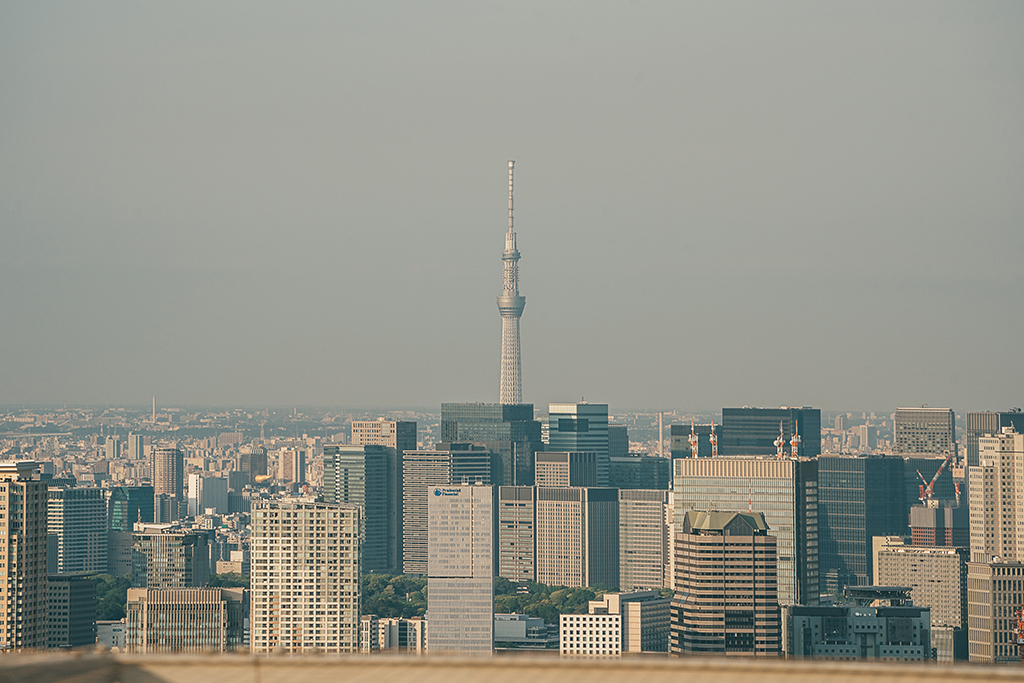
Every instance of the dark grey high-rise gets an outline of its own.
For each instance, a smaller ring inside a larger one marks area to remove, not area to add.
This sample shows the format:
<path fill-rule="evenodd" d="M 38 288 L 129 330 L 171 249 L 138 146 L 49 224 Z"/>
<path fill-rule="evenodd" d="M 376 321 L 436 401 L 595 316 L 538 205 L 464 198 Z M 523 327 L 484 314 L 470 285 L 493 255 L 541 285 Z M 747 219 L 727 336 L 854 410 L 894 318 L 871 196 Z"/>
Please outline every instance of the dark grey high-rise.
<path fill-rule="evenodd" d="M 441 441 L 448 443 L 474 443 L 496 454 L 498 459 L 494 464 L 491 479 L 496 485 L 524 485 L 533 484 L 533 457 L 541 442 L 541 425 L 534 417 L 534 404 L 452 403 L 442 403 L 441 408 Z"/>
<path fill-rule="evenodd" d="M 724 456 L 741 455 L 775 455 L 777 451 L 774 441 L 779 437 L 781 425 L 786 454 L 791 455 L 790 443 L 795 430 L 801 438 L 799 457 L 817 457 L 821 451 L 820 409 L 808 407 L 756 408 L 723 408 L 721 434 L 719 438 L 719 454 Z"/>
<path fill-rule="evenodd" d="M 823 456 L 818 458 L 818 482 L 820 554 L 820 574 L 823 592 L 836 590 L 848 585 L 866 585 L 872 583 L 872 537 L 908 534 L 908 519 L 906 514 L 903 458 L 896 456 L 875 457 Z"/>
<path fill-rule="evenodd" d="M 972 466 L 979 465 L 978 437 L 986 435 L 998 435 L 1002 428 L 1012 426 L 1017 433 L 1024 433 L 1024 414 L 1019 407 L 1005 412 L 968 412 L 966 420 L 965 445 L 967 465 Z"/>
<path fill-rule="evenodd" d="M 323 500 L 328 503 L 345 503 L 363 506 L 364 534 L 362 546 L 363 570 L 370 572 L 402 572 L 398 555 L 400 528 L 394 525 L 390 511 L 396 507 L 401 509 L 401 503 L 389 480 L 389 465 L 394 458 L 395 449 L 378 445 L 324 445 Z"/>

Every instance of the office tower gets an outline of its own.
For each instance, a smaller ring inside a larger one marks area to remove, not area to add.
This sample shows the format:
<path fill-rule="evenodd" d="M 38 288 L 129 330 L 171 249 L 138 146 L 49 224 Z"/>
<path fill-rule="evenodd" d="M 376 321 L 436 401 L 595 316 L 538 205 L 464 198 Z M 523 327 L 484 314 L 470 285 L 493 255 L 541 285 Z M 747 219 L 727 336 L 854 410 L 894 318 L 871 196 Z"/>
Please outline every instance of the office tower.
<path fill-rule="evenodd" d="M 762 514 L 727 511 L 706 512 L 690 510 L 684 513 L 674 541 L 676 546 L 675 595 L 672 601 L 671 653 L 676 654 L 696 654 L 738 656 L 778 656 L 780 644 L 780 623 L 776 573 L 777 551 L 776 542 Z"/>
<path fill-rule="evenodd" d="M 134 461 L 144 459 L 145 455 L 144 449 L 145 437 L 141 434 L 129 433 L 127 442 L 128 456 L 129 459 Z"/>
<path fill-rule="evenodd" d="M 280 451 L 277 477 L 279 481 L 300 484 L 305 484 L 306 462 L 306 452 L 304 449 L 292 448 L 285 448 Z"/>
<path fill-rule="evenodd" d="M 108 489 L 108 517 L 110 530 L 117 532 L 132 532 L 135 522 L 154 523 L 154 488 L 150 486 L 118 486 Z"/>
<path fill-rule="evenodd" d="M 609 486 L 614 488 L 641 489 L 669 489 L 672 475 L 671 459 L 654 456 L 636 455 L 630 455 L 623 457 L 609 457 Z"/>
<path fill-rule="evenodd" d="M 619 530 L 618 493 L 617 489 L 597 488 L 537 487 L 536 518 L 536 560 L 537 582 L 570 587 L 598 586 L 615 589 L 619 583 Z"/>
<path fill-rule="evenodd" d="M 820 575 L 822 592 L 834 591 L 844 586 L 869 585 L 872 575 L 872 536 L 906 536 L 908 522 L 904 500 L 906 491 L 903 480 L 903 459 L 897 456 L 881 457 L 823 456 L 818 458 L 818 491 L 819 501 Z"/>
<path fill-rule="evenodd" d="M 104 445 L 104 457 L 111 462 L 115 462 L 121 458 L 122 450 L 122 445 L 119 439 L 115 436 L 108 436 Z"/>
<path fill-rule="evenodd" d="M 514 161 L 509 161 L 509 227 L 505 239 L 505 248 L 502 254 L 503 266 L 503 292 L 496 300 L 502 320 L 501 376 L 500 381 L 500 404 L 520 404 L 522 400 L 522 381 L 520 347 L 519 321 L 524 309 L 526 300 L 519 293 L 519 279 L 518 264 L 520 254 L 516 246 L 516 235 L 513 228 L 513 173 Z"/>
<path fill-rule="evenodd" d="M 431 654 L 488 655 L 493 651 L 494 602 L 493 598 L 494 554 L 494 488 L 489 485 L 436 486 L 429 492 L 428 517 L 428 611 L 429 629 L 428 650 Z"/>
<path fill-rule="evenodd" d="M 288 653 L 301 654 L 317 649 L 327 653 L 358 653 L 361 562 L 359 536 L 362 525 L 360 506 L 315 502 L 310 499 L 296 498 L 252 502 L 251 646 L 253 654 L 269 654 L 278 649 Z"/>
<path fill-rule="evenodd" d="M 668 490 L 619 489 L 619 588 L 625 590 L 656 590 L 665 586 L 665 571 L 668 561 L 668 527 L 666 521 Z"/>
<path fill-rule="evenodd" d="M 417 423 L 413 421 L 391 421 L 380 419 L 374 421 L 353 421 L 351 433 L 351 445 L 375 445 L 384 446 L 394 450 L 388 461 L 388 481 L 389 509 L 388 530 L 389 538 L 393 538 L 393 547 L 389 549 L 390 556 L 389 563 L 395 572 L 401 572 L 403 551 L 402 522 L 402 467 L 404 451 L 417 450 Z"/>
<path fill-rule="evenodd" d="M 362 562 L 365 572 L 401 573 L 398 553 L 400 530 L 392 526 L 392 508 L 402 506 L 389 487 L 389 465 L 394 459 L 394 448 L 377 445 L 329 445 L 324 446 L 323 462 L 324 466 L 323 501 L 330 503 L 360 505 L 363 509 L 364 538 L 362 548 Z"/>
<path fill-rule="evenodd" d="M 129 588 L 126 609 L 126 651 L 133 654 L 204 653 L 249 649 L 246 640 L 246 622 L 249 616 L 249 591 L 242 588 L 181 588 L 175 589 Z"/>
<path fill-rule="evenodd" d="M 966 464 L 970 466 L 978 465 L 979 452 L 978 445 L 978 437 L 985 435 L 998 435 L 1004 427 L 1013 427 L 1015 432 L 1024 433 L 1024 415 L 1019 407 L 1006 412 L 967 412 L 965 438 Z"/>
<path fill-rule="evenodd" d="M 107 525 L 107 508 L 103 490 L 96 488 L 49 488 L 47 512 L 48 520 L 48 533 L 56 538 L 57 557 L 54 574 L 92 572 L 103 573 L 107 571 L 108 538 Z"/>
<path fill-rule="evenodd" d="M 207 533 L 184 531 L 179 527 L 167 524 L 138 525 L 133 537 L 131 586 L 138 588 L 169 589 L 200 587 L 207 585 L 210 574 L 210 555 Z"/>
<path fill-rule="evenodd" d="M 46 647 L 47 619 L 47 484 L 33 477 L 37 469 L 37 462 L 27 461 L 0 461 L 0 505 L 7 512 L 0 520 L 0 531 L 6 539 L 0 546 L 0 560 L 6 576 L 6 586 L 0 585 L 0 599 L 3 603 L 0 613 L 0 649 L 7 650 L 40 649 Z"/>
<path fill-rule="evenodd" d="M 548 416 L 549 436 L 548 451 L 593 452 L 597 454 L 598 472 L 598 486 L 608 486 L 608 404 L 572 403 L 550 403 Z"/>
<path fill-rule="evenodd" d="M 173 521 L 180 518 L 185 503 L 184 496 L 184 472 L 183 451 L 177 447 L 152 447 L 150 457 L 152 478 L 155 496 L 165 496 L 167 510 L 160 510 L 154 514 L 163 522 Z"/>
<path fill-rule="evenodd" d="M 597 461 L 595 453 L 565 452 L 538 452 L 535 456 L 535 477 L 536 485 L 553 487 L 564 486 L 589 487 L 597 485 Z"/>
<path fill-rule="evenodd" d="M 962 547 L 928 547 L 906 546 L 900 537 L 875 537 L 874 542 L 875 555 L 873 585 L 909 587 L 913 606 L 930 608 L 932 626 L 953 629 L 953 638 L 950 643 L 955 649 L 943 654 L 939 659 L 966 659 L 967 595 L 967 563 L 969 559 L 969 549 Z"/>
<path fill-rule="evenodd" d="M 949 546 L 970 547 L 970 516 L 968 506 L 954 507 L 950 505 L 933 505 L 931 506 L 915 506 L 910 509 L 910 520 L 911 542 L 913 546 Z"/>
<path fill-rule="evenodd" d="M 587 615 L 562 614 L 560 618 L 559 646 L 561 655 L 618 657 L 623 653 L 668 652 L 670 627 L 670 599 L 663 597 L 656 591 L 639 591 L 627 593 L 606 593 L 600 599 L 589 602 Z"/>
<path fill-rule="evenodd" d="M 188 489 L 187 494 L 188 516 L 195 516 L 204 514 L 206 509 L 214 508 L 217 514 L 225 514 L 229 513 L 228 492 L 228 479 L 218 476 L 203 476 L 198 473 L 188 475 Z"/>
<path fill-rule="evenodd" d="M 690 510 L 745 510 L 763 513 L 778 547 L 777 570 L 778 599 L 781 604 L 818 604 L 821 521 L 819 517 L 819 460 L 799 459 L 724 457 L 714 458 L 683 458 L 674 460 L 674 521 L 678 529 L 686 512 Z"/>
<path fill-rule="evenodd" d="M 672 459 L 694 457 L 690 440 L 691 433 L 697 437 L 698 452 L 696 457 L 712 457 L 712 450 L 710 438 L 712 425 L 708 424 L 672 424 L 670 428 L 670 453 Z M 720 424 L 716 429 L 721 432 Z M 778 431 L 776 423 L 776 436 Z"/>
<path fill-rule="evenodd" d="M 976 562 L 1024 560 L 1024 482 L 1021 477 L 1021 466 L 1024 461 L 1024 434 L 1015 433 L 1012 427 L 1006 427 L 999 435 L 979 437 L 979 464 L 968 468 L 969 493 L 971 560 Z"/>
<path fill-rule="evenodd" d="M 626 425 L 610 424 L 608 426 L 609 453 L 609 457 L 625 457 L 629 455 L 629 448 L 628 429 Z"/>
<path fill-rule="evenodd" d="M 534 417 L 533 404 L 449 403 L 442 403 L 441 408 L 441 442 L 453 442 L 474 443 L 497 454 L 501 460 L 493 464 L 492 481 L 495 485 L 534 485 L 533 453 L 541 449 L 541 425 Z"/>
<path fill-rule="evenodd" d="M 1020 661 L 1020 655 L 1013 631 L 1016 624 L 1015 611 L 1024 601 L 1024 564 L 1014 559 L 989 562 L 969 562 L 967 566 L 968 632 L 969 662 L 986 664 L 1003 663 L 1016 663 Z M 983 450 L 980 457 L 985 458 Z"/>
<path fill-rule="evenodd" d="M 780 435 L 780 422 L 785 448 L 785 455 L 791 455 L 793 431 L 800 436 L 799 456 L 813 458 L 821 454 L 821 444 L 820 409 L 808 407 L 756 408 L 723 408 L 719 451 L 720 455 L 774 455 L 778 452 L 774 442 Z"/>
<path fill-rule="evenodd" d="M 515 582 L 533 582 L 537 581 L 536 566 L 536 486 L 500 486 L 498 490 L 498 521 L 497 542 L 498 566 L 497 575 Z"/>
<path fill-rule="evenodd" d="M 954 411 L 948 408 L 922 408 L 898 408 L 895 414 L 893 453 L 898 454 L 956 454 L 955 425 Z"/>
<path fill-rule="evenodd" d="M 267 453 L 265 447 L 257 445 L 248 445 L 240 448 L 238 458 L 238 470 L 248 474 L 248 481 L 251 483 L 256 481 L 256 478 L 267 475 Z"/>
<path fill-rule="evenodd" d="M 95 577 L 80 575 L 50 575 L 48 581 L 47 648 L 65 648 L 87 646 L 93 646 L 96 642 L 96 613 L 97 601 Z"/>
<path fill-rule="evenodd" d="M 490 485 L 490 480 L 492 453 L 470 444 L 460 443 L 440 443 L 437 450 L 420 450 L 408 451 L 404 454 L 402 504 L 403 572 L 407 574 L 426 574 L 428 553 L 428 503 L 429 493 L 434 487 L 467 484 Z"/>
<path fill-rule="evenodd" d="M 926 661 L 932 659 L 931 618 L 927 607 L 900 605 L 875 607 L 861 606 L 828 607 L 792 606 L 784 608 L 784 633 L 785 653 L 788 657 L 845 660 L 873 660 Z"/>

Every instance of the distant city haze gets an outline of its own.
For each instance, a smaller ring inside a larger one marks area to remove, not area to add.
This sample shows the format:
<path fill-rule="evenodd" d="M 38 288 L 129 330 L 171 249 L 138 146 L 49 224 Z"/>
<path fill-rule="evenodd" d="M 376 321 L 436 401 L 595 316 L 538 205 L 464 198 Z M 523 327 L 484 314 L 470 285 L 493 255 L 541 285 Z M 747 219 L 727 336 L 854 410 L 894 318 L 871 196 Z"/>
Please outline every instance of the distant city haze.
<path fill-rule="evenodd" d="M 0 404 L 148 404 L 155 393 L 161 404 L 434 406 L 444 401 L 498 401 L 501 349 L 502 252 L 507 228 L 508 160 L 515 159 L 515 220 L 522 295 L 530 300 L 521 320 L 522 400 L 534 404 L 585 399 L 612 409 L 790 405 L 890 413 L 900 406 L 953 406 L 958 412 L 1019 406 L 1024 377 L 1024 4 L 1017 2 L 698 3 L 633 1 L 546 3 L 6 3 L 0 17 Z"/>

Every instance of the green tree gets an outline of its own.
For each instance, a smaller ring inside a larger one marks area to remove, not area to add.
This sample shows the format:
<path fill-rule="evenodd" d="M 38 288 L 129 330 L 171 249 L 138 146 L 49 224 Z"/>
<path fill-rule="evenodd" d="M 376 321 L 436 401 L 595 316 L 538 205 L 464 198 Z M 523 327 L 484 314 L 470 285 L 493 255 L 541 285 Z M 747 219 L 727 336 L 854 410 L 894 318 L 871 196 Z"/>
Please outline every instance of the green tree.
<path fill-rule="evenodd" d="M 215 574 L 211 576 L 208 585 L 211 587 L 239 587 L 250 588 L 250 580 L 249 575 L 245 575 L 237 573 L 224 573 L 222 574 Z"/>

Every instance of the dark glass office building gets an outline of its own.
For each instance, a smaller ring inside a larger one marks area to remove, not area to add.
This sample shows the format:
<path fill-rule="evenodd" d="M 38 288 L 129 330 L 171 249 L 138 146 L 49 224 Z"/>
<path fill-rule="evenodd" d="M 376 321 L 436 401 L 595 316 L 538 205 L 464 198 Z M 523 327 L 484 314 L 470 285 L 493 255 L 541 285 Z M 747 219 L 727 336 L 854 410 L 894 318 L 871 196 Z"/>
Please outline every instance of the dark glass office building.
<path fill-rule="evenodd" d="M 653 456 L 647 456 L 635 455 L 637 456 L 609 457 L 609 487 L 624 489 L 652 489 L 667 490 L 670 486 L 672 474 L 670 459 Z"/>
<path fill-rule="evenodd" d="M 362 552 L 363 570 L 369 572 L 401 572 L 399 545 L 402 529 L 396 525 L 399 518 L 389 513 L 394 508 L 401 510 L 401 501 L 393 487 L 389 468 L 395 461 L 393 448 L 377 445 L 332 445 L 324 446 L 323 500 L 328 503 L 344 503 L 362 506 L 364 510 Z"/>
<path fill-rule="evenodd" d="M 671 424 L 670 429 L 670 447 L 672 459 L 683 458 L 689 458 L 693 456 L 689 439 L 691 431 L 698 436 L 698 457 L 711 457 L 712 451 L 710 439 L 711 425 L 707 424 L 692 425 L 688 424 Z M 716 434 L 721 435 L 721 424 L 716 427 Z"/>
<path fill-rule="evenodd" d="M 475 443 L 496 454 L 496 459 L 492 466 L 491 481 L 496 485 L 532 485 L 534 481 L 533 457 L 535 452 L 541 448 L 541 426 L 539 421 L 535 420 L 533 404 L 449 403 L 442 403 L 441 408 L 441 442 Z"/>
<path fill-rule="evenodd" d="M 723 408 L 722 419 L 722 430 L 719 437 L 719 455 L 776 455 L 774 442 L 779 436 L 781 422 L 783 439 L 787 442 L 784 448 L 786 455 L 791 455 L 790 443 L 795 429 L 801 438 L 800 452 L 796 455 L 814 458 L 821 454 L 821 426 L 820 409 L 808 407 L 798 408 L 785 407 L 779 408 Z"/>
<path fill-rule="evenodd" d="M 108 503 L 108 522 L 109 530 L 115 532 L 132 532 L 136 522 L 154 523 L 154 486 L 119 486 L 110 488 Z"/>
<path fill-rule="evenodd" d="M 908 535 L 908 521 L 905 502 L 904 459 L 898 456 L 870 457 L 842 456 L 824 456 L 818 458 L 818 479 L 821 588 L 823 592 L 832 592 L 848 585 L 870 585 L 873 579 L 872 538 L 877 536 Z"/>

